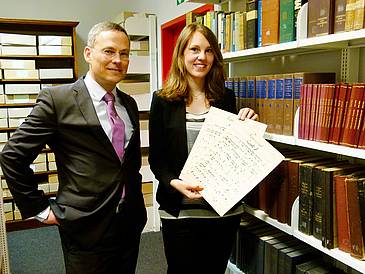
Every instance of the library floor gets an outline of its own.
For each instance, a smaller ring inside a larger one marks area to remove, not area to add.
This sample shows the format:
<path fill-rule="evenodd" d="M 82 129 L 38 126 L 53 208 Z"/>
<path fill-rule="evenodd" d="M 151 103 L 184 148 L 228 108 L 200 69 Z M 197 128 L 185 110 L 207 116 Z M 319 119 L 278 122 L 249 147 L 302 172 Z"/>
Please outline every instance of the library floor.
<path fill-rule="evenodd" d="M 58 229 L 54 226 L 50 227 L 40 228 L 7 233 L 7 237 L 9 253 L 10 268 L 11 274 L 65 274 L 61 244 L 59 238 Z M 142 234 L 139 256 L 137 267 L 136 274 L 157 274 L 166 273 L 167 268 L 163 248 L 162 236 L 160 232 L 151 232 Z"/>

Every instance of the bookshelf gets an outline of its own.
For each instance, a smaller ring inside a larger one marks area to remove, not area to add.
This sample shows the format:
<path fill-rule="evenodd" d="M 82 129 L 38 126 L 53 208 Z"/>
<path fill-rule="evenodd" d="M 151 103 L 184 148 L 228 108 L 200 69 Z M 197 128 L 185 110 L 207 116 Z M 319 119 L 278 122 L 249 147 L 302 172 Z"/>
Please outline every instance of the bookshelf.
<path fill-rule="evenodd" d="M 149 167 L 148 160 L 149 147 L 148 126 L 150 104 L 152 93 L 158 88 L 157 79 L 157 49 L 156 26 L 156 16 L 153 14 L 149 14 L 133 12 L 123 12 L 116 16 L 112 21 L 122 25 L 127 31 L 131 41 L 131 57 L 127 74 L 124 80 L 117 85 L 119 89 L 131 95 L 136 101 L 139 109 L 140 128 L 142 159 L 142 165 L 140 173 L 142 174 L 142 190 L 144 197 L 147 213 L 148 220 L 143 232 L 160 231 L 160 221 L 158 213 L 158 206 L 155 197 L 156 196 L 157 184 Z"/>
<path fill-rule="evenodd" d="M 7 45 L 3 42 L 0 55 L 2 77 L 0 81 L 0 118 L 1 122 L 0 131 L 1 139 L 0 143 L 3 148 L 7 140 L 34 105 L 38 91 L 45 86 L 69 83 L 77 80 L 76 27 L 79 22 L 22 19 L 0 18 L 0 34 L 19 36 L 18 47 L 22 47 L 25 37 L 32 37 L 32 45 L 27 47 L 32 48 L 34 54 L 28 54 L 20 52 L 10 54 L 5 50 L 12 47 L 11 42 Z M 42 152 L 42 157 L 32 164 L 35 174 L 40 186 L 45 189 L 46 195 L 54 196 L 57 190 L 57 173 L 51 149 L 45 148 Z M 22 220 L 8 189 L 5 181 L 2 177 L 3 199 L 2 197 L 4 215 L 6 219 L 6 232 L 37 227 L 44 225 L 34 219 Z M 33 63 L 32 73 L 37 70 L 37 77 L 29 77 L 31 72 L 25 72 L 22 67 L 26 63 Z M 12 73 L 16 72 L 16 77 L 6 77 L 5 72 L 9 66 Z M 17 114 L 10 118 L 10 113 Z M 48 39 L 48 43 L 42 39 Z M 46 76 L 45 72 L 51 73 Z M 52 180 L 52 190 L 50 187 Z"/>
<path fill-rule="evenodd" d="M 317 37 L 307 38 L 308 10 L 308 4 L 304 4 L 300 10 L 297 19 L 297 40 L 290 42 L 224 53 L 223 55 L 228 71 L 228 77 L 253 76 L 306 71 L 307 72 L 336 72 L 336 82 L 365 82 L 365 54 L 365 29 L 321 36 Z M 316 248 L 325 254 L 360 272 L 365 274 L 365 262 L 355 259 L 348 254 L 338 250 L 338 248 L 332 249 L 324 248 L 321 242 L 313 237 L 305 235 L 298 230 L 299 203 L 297 199 L 292 208 L 292 226 L 283 224 L 272 218 L 262 211 L 245 205 L 245 210 L 254 216 Z M 363 150 L 359 149 L 299 139 L 298 134 L 298 112 L 294 120 L 294 136 L 286 136 L 266 133 L 265 138 L 270 141 L 284 144 L 290 147 L 296 147 L 310 150 L 320 155 L 329 153 L 341 159 L 346 158 L 356 162 L 364 162 L 365 154 Z M 234 1 L 219 1 L 221 5 L 220 10 L 241 10 L 247 1 L 232 0 Z M 229 262 L 227 271 L 231 274 L 243 273 Z M 203 3 L 212 3 L 209 1 L 197 1 Z"/>

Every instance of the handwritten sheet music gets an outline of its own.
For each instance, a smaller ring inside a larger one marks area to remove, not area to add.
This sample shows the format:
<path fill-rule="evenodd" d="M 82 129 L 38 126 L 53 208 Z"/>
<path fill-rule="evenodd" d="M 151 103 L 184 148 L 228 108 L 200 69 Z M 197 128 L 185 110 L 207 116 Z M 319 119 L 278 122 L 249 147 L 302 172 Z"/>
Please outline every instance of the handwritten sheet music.
<path fill-rule="evenodd" d="M 243 121 L 238 120 L 236 115 L 211 107 L 208 116 L 205 121 L 187 161 L 181 173 L 180 178 L 192 182 L 199 184 L 205 188 L 200 192 L 204 198 L 215 210 L 221 217 L 238 202 L 272 171 L 284 158 L 284 157 L 263 138 L 263 134 L 266 128 L 264 124 L 247 119 Z"/>

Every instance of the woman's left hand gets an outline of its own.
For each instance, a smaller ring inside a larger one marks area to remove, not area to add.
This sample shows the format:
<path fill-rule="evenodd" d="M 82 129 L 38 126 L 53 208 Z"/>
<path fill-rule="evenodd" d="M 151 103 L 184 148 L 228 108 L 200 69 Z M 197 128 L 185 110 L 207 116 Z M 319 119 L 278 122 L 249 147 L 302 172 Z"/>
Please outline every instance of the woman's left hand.
<path fill-rule="evenodd" d="M 238 114 L 238 119 L 243 120 L 247 118 L 250 119 L 258 121 L 259 119 L 258 113 L 257 115 L 254 110 L 249 108 L 241 108 Z"/>

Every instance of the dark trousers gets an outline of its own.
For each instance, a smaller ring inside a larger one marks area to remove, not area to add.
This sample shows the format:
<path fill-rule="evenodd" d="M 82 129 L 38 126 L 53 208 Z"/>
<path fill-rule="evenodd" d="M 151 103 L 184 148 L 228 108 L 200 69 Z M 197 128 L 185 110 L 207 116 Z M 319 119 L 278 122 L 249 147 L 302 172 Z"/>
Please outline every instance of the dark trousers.
<path fill-rule="evenodd" d="M 66 274 L 114 274 L 118 273 L 129 274 L 135 273 L 135 270 L 137 262 L 140 239 L 140 234 L 130 235 L 125 233 L 123 213 L 122 212 L 116 213 L 107 230 L 103 236 L 96 245 L 89 249 L 85 249 L 81 248 L 76 244 L 70 240 L 61 228 L 59 230 L 60 233 L 66 269 Z"/>
<path fill-rule="evenodd" d="M 225 272 L 242 215 L 241 214 L 230 217 L 216 218 L 197 218 L 175 219 L 162 219 L 162 229 L 165 251 L 168 267 L 167 274 L 195 274 L 202 274 L 206 273 L 213 274 L 223 274 Z"/>

